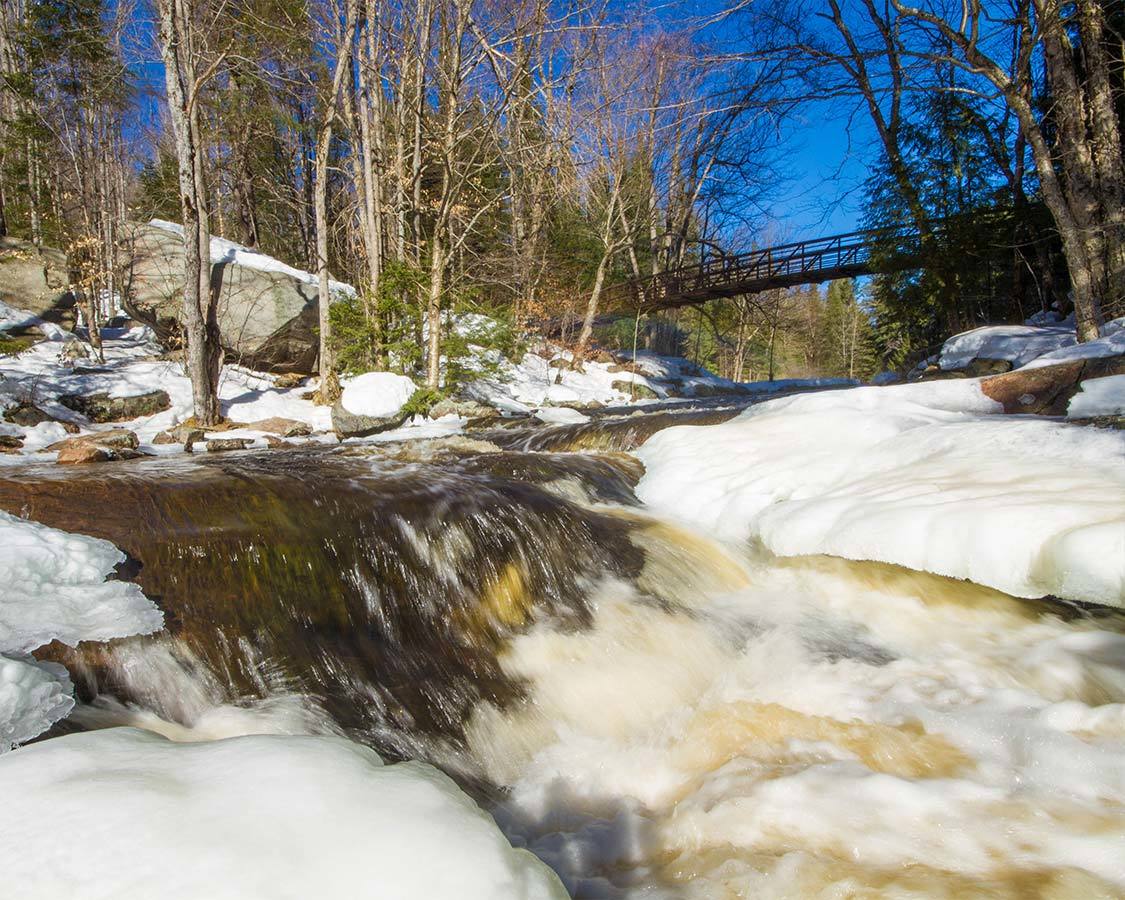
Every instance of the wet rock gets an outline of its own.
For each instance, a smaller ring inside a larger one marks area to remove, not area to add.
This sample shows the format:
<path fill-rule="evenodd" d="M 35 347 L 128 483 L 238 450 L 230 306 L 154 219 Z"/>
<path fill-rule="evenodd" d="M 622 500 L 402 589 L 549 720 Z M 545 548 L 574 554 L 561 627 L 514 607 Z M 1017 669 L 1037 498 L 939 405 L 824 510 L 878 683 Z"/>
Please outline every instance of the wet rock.
<path fill-rule="evenodd" d="M 638 399 L 659 399 L 659 395 L 653 390 L 642 383 L 623 380 L 617 380 L 612 382 L 612 388 L 622 392 Z"/>
<path fill-rule="evenodd" d="M 86 416 L 92 421 L 100 423 L 131 420 L 143 416 L 152 415 L 170 408 L 171 402 L 169 395 L 162 389 L 143 394 L 125 397 L 112 397 L 107 393 L 102 393 L 87 395 L 63 395 L 58 398 L 58 403 Z"/>
<path fill-rule="evenodd" d="M 350 412 L 343 406 L 341 401 L 337 400 L 331 410 L 331 418 L 333 430 L 341 440 L 351 437 L 365 437 L 399 427 L 406 421 L 407 416 L 398 413 L 388 417 L 374 417 L 355 414 Z"/>
<path fill-rule="evenodd" d="M 208 452 L 223 452 L 237 450 L 244 450 L 252 444 L 252 439 L 246 438 L 222 438 L 220 439 L 211 439 L 206 442 L 206 448 Z"/>
<path fill-rule="evenodd" d="M 244 424 L 234 423 L 235 427 L 251 429 L 285 437 L 305 436 L 312 433 L 312 428 L 306 423 L 296 420 L 280 417 L 272 417 Z"/>
<path fill-rule="evenodd" d="M 730 386 L 705 382 L 702 382 L 689 385 L 690 396 L 700 398 L 726 396 L 735 396 L 747 393 L 746 389 L 736 386 Z"/>
<path fill-rule="evenodd" d="M 109 450 L 136 450 L 139 445 L 137 435 L 132 431 L 125 429 L 115 429 L 107 431 L 94 432 L 65 439 L 48 445 L 44 450 L 61 452 L 79 446 L 94 445 Z"/>
<path fill-rule="evenodd" d="M 24 442 L 23 438 L 13 435 L 0 435 L 0 453 L 13 453 L 22 449 Z"/>

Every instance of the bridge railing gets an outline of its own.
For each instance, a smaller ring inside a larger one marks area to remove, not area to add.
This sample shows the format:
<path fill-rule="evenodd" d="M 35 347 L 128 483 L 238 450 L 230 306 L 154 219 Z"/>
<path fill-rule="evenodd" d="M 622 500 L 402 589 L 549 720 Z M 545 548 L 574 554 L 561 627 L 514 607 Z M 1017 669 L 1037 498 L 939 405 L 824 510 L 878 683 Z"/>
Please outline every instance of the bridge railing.
<path fill-rule="evenodd" d="M 749 289 L 776 280 L 791 280 L 796 276 L 809 276 L 809 282 L 814 281 L 817 274 L 860 269 L 868 263 L 872 248 L 876 243 L 894 241 L 900 253 L 909 254 L 917 235 L 906 229 L 883 229 L 843 234 L 762 248 L 677 268 L 620 286 L 635 301 L 645 306 L 660 307 L 676 297 L 691 303 L 697 295 L 731 293 L 745 285 Z"/>

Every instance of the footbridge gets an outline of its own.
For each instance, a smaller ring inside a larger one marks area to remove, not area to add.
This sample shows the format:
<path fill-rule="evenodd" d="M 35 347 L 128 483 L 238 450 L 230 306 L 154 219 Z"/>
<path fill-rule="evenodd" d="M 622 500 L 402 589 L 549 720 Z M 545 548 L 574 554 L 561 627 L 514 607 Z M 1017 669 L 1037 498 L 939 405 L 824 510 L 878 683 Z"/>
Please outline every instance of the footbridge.
<path fill-rule="evenodd" d="M 855 232 L 783 244 L 715 258 L 699 263 L 673 268 L 650 277 L 618 284 L 611 290 L 607 307 L 614 310 L 648 313 L 659 310 L 701 304 L 714 299 L 755 294 L 774 289 L 914 268 L 918 267 L 919 237 L 914 229 L 881 229 Z M 892 247 L 894 252 L 881 254 L 873 260 L 871 250 L 876 243 L 883 248 Z"/>

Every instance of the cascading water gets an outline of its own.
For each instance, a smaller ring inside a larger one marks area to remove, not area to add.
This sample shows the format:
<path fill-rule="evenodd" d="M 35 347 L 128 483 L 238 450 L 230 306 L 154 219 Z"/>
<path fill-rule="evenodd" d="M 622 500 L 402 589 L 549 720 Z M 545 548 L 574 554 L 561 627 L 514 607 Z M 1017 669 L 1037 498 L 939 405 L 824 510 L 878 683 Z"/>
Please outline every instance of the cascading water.
<path fill-rule="evenodd" d="M 1125 884 L 1125 765 L 1125 630 L 1118 614 L 1017 600 L 988 589 L 878 564 L 823 559 L 775 560 L 749 547 L 725 545 L 648 514 L 631 493 L 641 470 L 630 456 L 571 449 L 626 450 L 677 416 L 662 414 L 612 423 L 490 432 L 488 442 L 459 439 L 367 450 L 301 451 L 170 463 L 157 461 L 84 473 L 22 472 L 19 484 L 0 480 L 0 506 L 50 525 L 110 539 L 132 557 L 125 570 L 167 614 L 164 634 L 48 654 L 68 665 L 85 704 L 59 728 L 98 728 L 125 722 L 191 742 L 257 732 L 346 734 L 396 758 L 423 758 L 447 770 L 491 811 L 509 837 L 549 862 L 575 897 L 1120 897 Z"/>

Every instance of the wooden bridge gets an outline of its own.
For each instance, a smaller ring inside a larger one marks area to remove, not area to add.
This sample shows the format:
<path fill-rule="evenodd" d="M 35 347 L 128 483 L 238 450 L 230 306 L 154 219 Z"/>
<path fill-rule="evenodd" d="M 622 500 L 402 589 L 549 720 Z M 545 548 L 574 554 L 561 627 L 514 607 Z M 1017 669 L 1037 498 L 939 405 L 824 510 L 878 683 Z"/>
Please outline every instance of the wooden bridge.
<path fill-rule="evenodd" d="M 609 293 L 607 309 L 642 313 L 704 303 L 713 299 L 754 294 L 769 290 L 916 267 L 918 235 L 911 229 L 883 229 L 850 233 L 778 245 L 669 270 L 642 280 L 636 280 L 615 286 Z M 892 241 L 896 251 L 873 264 L 870 248 L 877 242 L 886 246 Z"/>

